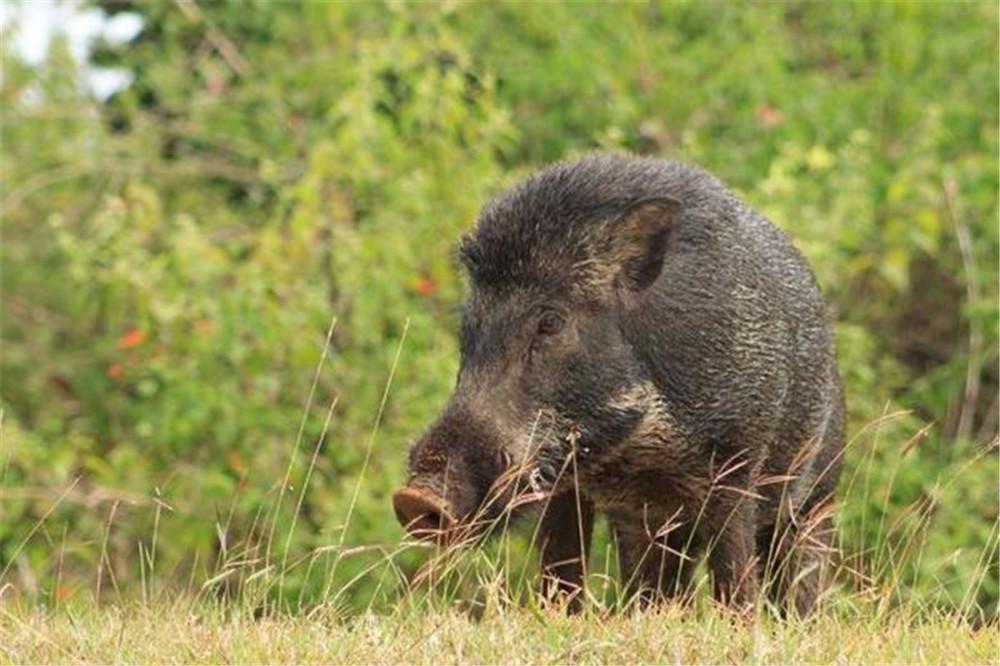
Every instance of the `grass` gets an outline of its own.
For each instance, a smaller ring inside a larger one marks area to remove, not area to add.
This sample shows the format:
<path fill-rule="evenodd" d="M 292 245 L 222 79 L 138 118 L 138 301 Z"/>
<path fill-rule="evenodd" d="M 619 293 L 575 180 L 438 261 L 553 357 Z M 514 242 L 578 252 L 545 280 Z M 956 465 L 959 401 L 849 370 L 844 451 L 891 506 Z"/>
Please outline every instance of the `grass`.
<path fill-rule="evenodd" d="M 0 663 L 606 663 L 823 663 L 996 664 L 1000 645 L 997 615 L 974 607 L 975 595 L 987 577 L 994 576 L 998 534 L 996 524 L 979 558 L 962 603 L 942 606 L 909 595 L 904 573 L 914 558 L 922 558 L 935 503 L 918 501 L 887 525 L 889 498 L 906 453 L 925 432 L 921 430 L 905 443 L 881 493 L 873 493 L 867 476 L 882 427 L 902 416 L 893 412 L 859 430 L 848 445 L 871 438 L 867 456 L 842 483 L 841 494 L 867 503 L 881 495 L 879 539 L 861 552 L 838 542 L 833 579 L 837 581 L 814 616 L 781 620 L 762 599 L 751 619 L 714 606 L 704 566 L 695 581 L 693 601 L 639 611 L 623 594 L 607 533 L 592 554 L 584 613 L 571 617 L 540 599 L 530 546 L 537 537 L 506 531 L 509 509 L 487 528 L 500 536 L 484 544 L 473 533 L 444 549 L 433 549 L 416 570 L 409 569 L 399 556 L 429 546 L 405 540 L 397 544 L 351 545 L 344 541 L 364 479 L 367 456 L 335 544 L 290 558 L 292 537 L 318 453 L 338 401 L 334 397 L 299 490 L 289 484 L 302 442 L 301 427 L 272 513 L 265 517 L 259 540 L 223 546 L 216 564 L 201 579 L 193 568 L 186 588 L 175 583 L 176 577 L 154 568 L 161 504 L 156 505 L 149 548 L 139 542 L 140 595 L 120 591 L 107 567 L 113 595 L 101 596 L 108 540 L 116 506 L 109 515 L 93 591 L 62 601 L 54 596 L 47 605 L 22 595 L 12 584 L 0 586 Z M 327 582 L 320 597 L 286 596 L 286 575 L 307 564 L 309 570 L 325 570 Z M 368 559 L 361 572 L 340 586 L 332 586 L 337 566 L 358 555 Z M 398 346 L 366 449 L 370 455 L 408 326 Z M 979 451 L 939 484 L 959 483 L 966 468 L 985 456 L 996 455 L 996 441 Z M 280 524 L 277 511 L 287 488 L 298 496 L 291 525 Z M 345 600 L 359 581 L 376 585 L 365 608 Z M 41 530 L 70 487 L 38 521 L 21 546 Z M 220 543 L 227 543 L 228 523 L 219 522 Z M 522 469 L 504 483 L 525 477 Z"/>
<path fill-rule="evenodd" d="M 862 553 L 841 546 L 834 562 L 836 582 L 818 612 L 808 618 L 781 620 L 761 601 L 753 618 L 738 617 L 713 605 L 705 569 L 696 577 L 692 603 L 667 605 L 640 612 L 624 597 L 608 535 L 593 552 L 583 613 L 572 617 L 540 600 L 526 534 L 504 530 L 484 547 L 432 549 L 415 571 L 400 563 L 400 554 L 429 546 L 408 541 L 392 546 L 338 544 L 322 551 L 289 559 L 287 538 L 282 553 L 258 559 L 257 554 L 271 550 L 264 544 L 233 544 L 206 579 L 180 587 L 169 573 L 155 570 L 153 556 L 140 548 L 141 594 L 120 591 L 113 582 L 101 597 L 103 567 L 98 567 L 93 592 L 43 604 L 22 594 L 11 584 L 0 587 L 0 664 L 53 663 L 753 663 L 762 664 L 815 663 L 993 664 L 1000 650 L 997 616 L 974 609 L 973 600 L 986 577 L 994 576 L 998 533 L 994 530 L 967 585 L 967 603 L 943 607 L 910 595 L 902 573 L 909 561 L 923 556 L 923 539 L 932 513 L 917 505 L 907 518 L 878 526 L 882 538 Z M 322 569 L 359 555 L 371 558 L 370 565 L 344 585 L 325 588 L 323 596 L 305 601 L 284 595 L 287 574 L 304 564 Z M 351 586 L 361 580 L 379 581 L 366 608 L 345 602 Z M 854 496 L 859 481 L 855 473 L 844 481 L 844 495 Z M 224 587 L 233 574 L 243 581 L 233 594 Z M 27 537 L 42 529 L 47 513 Z M 994 444 L 978 455 L 996 455 Z M 155 551 L 157 520 L 149 553 Z"/>
<path fill-rule="evenodd" d="M 741 623 L 706 606 L 693 609 L 671 606 L 645 613 L 587 613 L 569 618 L 559 611 L 488 606 L 481 614 L 463 612 L 456 607 L 434 608 L 406 603 L 389 614 L 364 613 L 346 620 L 331 614 L 260 618 L 231 606 L 176 600 L 172 602 L 66 609 L 56 612 L 30 607 L 3 610 L 0 616 L 0 663 L 481 663 L 920 663 L 983 664 L 996 663 L 999 646 L 997 626 L 973 627 L 951 616 L 931 614 L 922 618 L 903 610 L 884 612 L 878 603 L 840 604 L 806 622 L 781 622 L 762 617 L 755 623 Z"/>
<path fill-rule="evenodd" d="M 0 590 L 0 664 L 69 663 L 326 663 L 349 664 L 414 663 L 731 663 L 779 664 L 794 663 L 996 664 L 1000 641 L 996 617 L 938 607 L 917 601 L 900 601 L 901 583 L 888 576 L 850 580 L 853 571 L 841 560 L 835 585 L 818 612 L 809 617 L 780 620 L 761 602 L 752 619 L 719 609 L 712 601 L 706 572 L 697 575 L 692 602 L 668 604 L 641 611 L 622 597 L 606 551 L 604 566 L 589 574 L 585 610 L 574 617 L 543 603 L 525 572 L 514 574 L 508 558 L 518 543 L 503 536 L 486 549 L 435 550 L 395 601 L 358 609 L 336 602 L 342 590 L 332 590 L 325 600 L 307 605 L 276 607 L 265 576 L 233 598 L 221 597 L 210 580 L 196 594 L 165 586 L 143 598 L 119 594 L 100 604 L 92 594 L 46 607 L 17 594 L 10 585 Z M 397 572 L 398 550 L 381 555 L 379 570 Z M 989 551 L 982 554 L 985 576 Z M 402 550 L 417 545 L 403 542 Z"/>
<path fill-rule="evenodd" d="M 140 548 L 141 595 L 122 591 L 114 584 L 101 596 L 105 556 L 97 568 L 94 591 L 43 604 L 22 595 L 11 583 L 0 587 L 0 663 L 56 663 L 829 663 L 996 664 L 1000 643 L 996 614 L 975 609 L 973 601 L 985 578 L 995 575 L 996 525 L 967 584 L 966 602 L 944 607 L 910 595 L 902 573 L 913 558 L 921 558 L 933 507 L 918 503 L 890 525 L 884 522 L 889 507 L 882 507 L 878 541 L 859 553 L 840 543 L 834 562 L 836 584 L 810 618 L 781 620 L 761 601 L 753 618 L 738 617 L 713 605 L 704 567 L 695 581 L 693 601 L 639 612 L 623 597 L 613 550 L 606 536 L 592 554 L 584 613 L 572 617 L 540 600 L 527 535 L 505 531 L 506 511 L 494 526 L 501 535 L 480 547 L 434 549 L 416 570 L 407 569 L 399 555 L 428 546 L 407 541 L 394 545 L 334 545 L 289 559 L 293 521 L 281 549 L 271 544 L 287 528 L 269 515 L 260 543 L 229 544 L 207 577 L 184 586 L 153 566 L 160 512 L 156 511 L 150 548 Z M 311 569 L 327 569 L 324 593 L 307 601 L 285 595 L 286 576 L 305 564 Z M 869 460 L 843 481 L 841 494 L 867 503 L 874 496 L 858 473 L 871 467 Z M 337 565 L 360 554 L 370 564 L 344 585 L 331 587 Z M 378 581 L 366 608 L 344 601 L 359 581 Z M 900 415 L 889 414 L 857 433 L 851 440 L 878 435 L 880 428 Z M 318 449 L 318 444 L 298 494 L 297 517 Z M 905 453 L 891 470 L 883 502 L 887 502 Z M 994 442 L 964 464 L 960 471 L 997 450 Z M 41 529 L 61 497 L 28 534 L 25 542 Z M 342 538 L 354 509 L 352 501 L 340 533 Z M 370 437 L 369 451 L 381 418 L 381 407 Z M 234 577 L 241 579 L 234 592 L 225 587 Z M 392 382 L 392 372 L 384 389 L 382 407 Z M 359 476 L 353 493 L 356 499 L 364 478 Z M 113 509 L 103 541 L 106 545 L 113 519 Z M 221 542 L 228 526 L 218 523 Z M 337 400 L 328 409 L 325 432 Z M 962 479 L 958 472 L 946 485 Z M 291 461 L 283 485 L 291 477 Z"/>

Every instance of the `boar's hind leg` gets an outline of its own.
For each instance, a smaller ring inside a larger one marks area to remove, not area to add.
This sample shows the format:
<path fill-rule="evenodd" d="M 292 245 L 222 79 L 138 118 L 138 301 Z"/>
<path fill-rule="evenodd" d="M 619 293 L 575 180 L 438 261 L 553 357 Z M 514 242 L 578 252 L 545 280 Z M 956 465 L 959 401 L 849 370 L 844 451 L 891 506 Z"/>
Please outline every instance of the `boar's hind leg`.
<path fill-rule="evenodd" d="M 697 562 L 698 544 L 693 541 L 691 531 L 681 526 L 673 526 L 665 536 L 654 537 L 658 528 L 644 525 L 643 521 L 616 515 L 612 520 L 612 527 L 617 545 L 620 574 L 626 602 L 636 601 L 641 608 L 656 602 L 674 599 L 689 600 L 692 573 Z"/>
<path fill-rule="evenodd" d="M 568 602 L 567 610 L 572 613 L 578 612 L 582 606 L 586 561 L 592 533 L 594 514 L 593 505 L 588 499 L 571 490 L 551 498 L 544 511 L 541 521 L 540 532 L 543 596 L 547 599 L 563 598 Z"/>
<path fill-rule="evenodd" d="M 834 553 L 835 530 L 833 516 L 833 498 L 839 476 L 844 440 L 844 417 L 843 400 L 838 383 L 836 387 L 836 407 L 828 422 L 810 472 L 798 482 L 804 486 L 799 490 L 806 496 L 797 505 L 788 498 L 796 496 L 792 481 L 771 504 L 779 508 L 758 535 L 757 551 L 764 565 L 763 576 L 770 602 L 785 616 L 794 611 L 801 617 L 813 611 L 817 601 L 829 583 L 830 562 Z"/>
<path fill-rule="evenodd" d="M 828 504 L 823 504 L 791 521 L 784 522 L 783 526 L 771 533 L 775 543 L 765 573 L 768 598 L 784 617 L 793 611 L 801 617 L 808 615 L 814 608 L 820 594 L 827 584 L 828 567 L 834 532 Z"/>

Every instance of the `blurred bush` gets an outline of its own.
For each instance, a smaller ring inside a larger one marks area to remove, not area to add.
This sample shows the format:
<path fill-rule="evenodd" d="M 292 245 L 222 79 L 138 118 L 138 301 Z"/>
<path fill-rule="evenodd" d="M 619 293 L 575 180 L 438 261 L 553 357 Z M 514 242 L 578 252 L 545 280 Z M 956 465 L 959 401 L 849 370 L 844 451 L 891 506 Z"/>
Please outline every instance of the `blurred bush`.
<path fill-rule="evenodd" d="M 26 594 L 57 602 L 109 581 L 123 589 L 212 577 L 226 561 L 252 569 L 273 552 L 301 554 L 348 544 L 393 544 L 400 536 L 386 498 L 402 477 L 406 446 L 442 405 L 456 370 L 455 309 L 463 289 L 451 252 L 487 197 L 541 164 L 592 149 L 622 149 L 694 162 L 717 174 L 794 237 L 815 268 L 836 316 L 853 433 L 841 512 L 844 543 L 860 565 L 904 581 L 906 592 L 930 603 L 957 606 L 978 575 L 977 603 L 994 608 L 998 597 L 995 545 L 997 522 L 997 430 L 997 16 L 995 4 L 764 4 L 746 8 L 727 3 L 462 5 L 234 2 L 135 3 L 107 0 L 94 5 L 108 14 L 138 12 L 144 29 L 128 44 L 97 43 L 91 62 L 129 71 L 133 83 L 105 101 L 81 92 L 79 68 L 59 42 L 41 67 L 26 66 L 4 39 L 2 201 L 3 320 L 0 572 Z M 363 571 L 365 561 L 312 560 L 282 582 L 306 597 Z M 312 402 L 310 389 L 332 319 L 336 323 Z M 922 554 L 897 571 L 898 556 L 916 542 Z M 297 501 L 316 446 L 321 445 L 300 509 Z M 864 426 L 902 409 L 881 428 Z"/>

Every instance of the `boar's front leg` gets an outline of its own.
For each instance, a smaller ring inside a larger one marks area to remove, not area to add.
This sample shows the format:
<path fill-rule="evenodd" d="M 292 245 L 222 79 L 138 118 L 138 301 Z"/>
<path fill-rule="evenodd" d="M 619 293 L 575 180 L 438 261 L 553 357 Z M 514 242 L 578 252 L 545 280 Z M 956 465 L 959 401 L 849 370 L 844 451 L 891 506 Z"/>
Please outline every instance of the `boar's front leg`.
<path fill-rule="evenodd" d="M 612 517 L 612 527 L 618 551 L 620 573 L 626 600 L 643 608 L 657 602 L 678 599 L 686 602 L 689 597 L 692 574 L 700 549 L 698 541 L 685 525 L 678 523 L 669 528 L 665 525 L 650 525 L 647 517 L 638 518 L 631 515 L 618 513 Z"/>
<path fill-rule="evenodd" d="M 593 503 L 573 489 L 551 498 L 544 510 L 541 520 L 540 531 L 542 578 L 542 593 L 546 600 L 566 599 L 568 612 L 576 614 L 582 607 L 586 561 L 591 539 L 594 519 Z"/>
<path fill-rule="evenodd" d="M 721 491 L 714 500 L 710 498 L 706 513 L 708 526 L 712 526 L 716 533 L 710 538 L 708 554 L 709 568 L 712 576 L 714 597 L 716 601 L 740 613 L 748 613 L 752 610 L 757 594 L 757 569 L 755 556 L 756 510 L 755 501 L 747 497 L 732 497 L 732 491 Z"/>

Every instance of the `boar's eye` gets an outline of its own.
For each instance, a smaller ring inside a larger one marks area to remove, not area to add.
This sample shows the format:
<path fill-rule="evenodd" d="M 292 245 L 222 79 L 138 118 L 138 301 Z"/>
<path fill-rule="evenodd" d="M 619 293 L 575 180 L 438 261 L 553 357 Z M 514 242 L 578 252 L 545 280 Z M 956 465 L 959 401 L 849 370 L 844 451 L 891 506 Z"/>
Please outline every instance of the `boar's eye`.
<path fill-rule="evenodd" d="M 564 325 L 564 320 L 557 312 L 551 311 L 546 311 L 541 317 L 538 322 L 538 327 L 537 331 L 540 336 L 549 336 L 554 335 L 560 332 Z"/>

